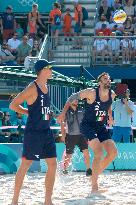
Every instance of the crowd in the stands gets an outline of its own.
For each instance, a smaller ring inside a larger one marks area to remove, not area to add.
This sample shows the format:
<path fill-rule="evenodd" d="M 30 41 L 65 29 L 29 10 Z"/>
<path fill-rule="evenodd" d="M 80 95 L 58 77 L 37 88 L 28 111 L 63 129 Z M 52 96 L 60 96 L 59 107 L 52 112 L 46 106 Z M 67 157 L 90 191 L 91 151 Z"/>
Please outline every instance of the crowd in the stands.
<path fill-rule="evenodd" d="M 100 37 L 95 39 L 93 47 L 93 62 L 96 62 L 97 56 L 101 56 L 102 60 L 103 62 L 104 60 L 107 55 L 109 59 L 109 63 L 116 63 L 120 61 L 118 60 L 122 60 L 119 62 L 125 64 L 130 64 L 130 63 L 135 61 L 136 49 L 136 38 L 135 40 L 136 32 L 136 5 L 134 0 L 102 0 L 101 5 L 98 12 L 99 19 L 95 27 L 95 35 Z M 116 10 L 123 10 L 125 11 L 127 15 L 127 19 L 126 20 L 123 24 L 119 24 L 115 23 L 113 19 L 113 15 Z M 105 36 L 109 36 L 109 38 L 105 38 Z"/>

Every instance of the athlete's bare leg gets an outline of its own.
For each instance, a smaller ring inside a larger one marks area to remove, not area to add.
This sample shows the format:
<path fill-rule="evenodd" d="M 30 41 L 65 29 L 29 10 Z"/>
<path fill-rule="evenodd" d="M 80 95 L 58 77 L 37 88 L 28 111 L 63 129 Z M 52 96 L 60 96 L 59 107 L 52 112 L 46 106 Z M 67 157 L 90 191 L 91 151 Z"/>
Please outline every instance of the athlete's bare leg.
<path fill-rule="evenodd" d="M 100 162 L 102 158 L 103 154 L 103 152 L 101 144 L 98 138 L 96 138 L 88 142 L 90 147 L 93 151 L 94 153 L 94 157 L 92 165 L 92 192 L 97 192 L 98 190 L 98 178 L 100 166 Z"/>
<path fill-rule="evenodd" d="M 32 160 L 28 160 L 24 158 L 22 158 L 22 160 L 21 165 L 16 174 L 15 178 L 15 182 L 14 193 L 11 205 L 18 205 L 18 201 L 20 192 L 23 182 L 25 176 L 27 171 L 28 171 L 29 168 L 32 163 Z"/>
<path fill-rule="evenodd" d="M 53 205 L 52 200 L 52 195 L 55 179 L 55 177 L 57 165 L 56 158 L 47 158 L 46 161 L 48 168 L 46 175 L 45 182 L 45 205 Z"/>
<path fill-rule="evenodd" d="M 90 158 L 88 149 L 84 149 L 86 150 L 83 150 L 84 159 L 86 167 L 86 169 L 89 169 L 90 167 Z"/>
<path fill-rule="evenodd" d="M 107 153 L 105 158 L 100 162 L 100 167 L 99 174 L 101 174 L 104 170 L 114 159 L 117 155 L 117 149 L 113 140 L 109 139 L 110 140 L 107 140 L 101 143 L 102 146 Z"/>

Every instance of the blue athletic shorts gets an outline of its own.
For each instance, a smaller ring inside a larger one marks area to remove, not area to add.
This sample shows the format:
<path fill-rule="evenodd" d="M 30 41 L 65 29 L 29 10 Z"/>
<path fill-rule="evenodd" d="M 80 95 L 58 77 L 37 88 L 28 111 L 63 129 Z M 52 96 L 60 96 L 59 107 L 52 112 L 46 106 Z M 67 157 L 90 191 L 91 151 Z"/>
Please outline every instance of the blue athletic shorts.
<path fill-rule="evenodd" d="M 80 131 L 83 136 L 88 140 L 90 141 L 96 138 L 98 138 L 100 142 L 107 141 L 105 140 L 111 139 L 111 137 L 105 125 L 101 125 L 97 123 L 88 123 L 82 122 L 80 125 Z"/>
<path fill-rule="evenodd" d="M 50 129 L 44 130 L 27 130 L 26 128 L 24 136 L 23 148 L 23 152 L 22 157 L 24 157 L 29 160 L 38 160 L 48 158 L 52 158 L 56 157 L 56 146 L 55 141 L 53 137 L 52 132 Z"/>

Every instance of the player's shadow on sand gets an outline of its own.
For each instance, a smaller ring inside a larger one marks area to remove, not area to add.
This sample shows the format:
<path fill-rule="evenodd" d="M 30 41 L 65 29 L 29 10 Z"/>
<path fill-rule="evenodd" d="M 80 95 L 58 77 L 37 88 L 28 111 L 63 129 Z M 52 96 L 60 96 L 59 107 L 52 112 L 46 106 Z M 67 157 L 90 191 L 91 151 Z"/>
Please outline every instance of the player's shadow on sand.
<path fill-rule="evenodd" d="M 89 194 L 87 197 L 82 199 L 83 198 L 79 199 L 73 199 L 73 200 L 71 199 L 65 200 L 64 205 L 98 205 L 98 202 L 108 202 L 106 196 L 102 195 L 104 194 L 98 193 L 100 194 Z M 106 204 L 108 205 L 108 203 Z"/>

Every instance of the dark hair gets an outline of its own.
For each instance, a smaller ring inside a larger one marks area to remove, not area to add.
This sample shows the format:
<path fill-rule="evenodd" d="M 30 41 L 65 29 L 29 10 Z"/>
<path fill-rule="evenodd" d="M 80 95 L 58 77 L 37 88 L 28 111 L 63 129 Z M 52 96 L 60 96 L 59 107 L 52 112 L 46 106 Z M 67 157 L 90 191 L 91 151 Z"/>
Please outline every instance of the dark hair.
<path fill-rule="evenodd" d="M 100 82 L 102 77 L 106 75 L 110 75 L 108 73 L 104 72 L 102 73 L 98 76 L 97 81 Z"/>
<path fill-rule="evenodd" d="M 54 7 L 59 8 L 60 4 L 59 6 L 59 3 L 55 2 L 54 5 Z"/>

